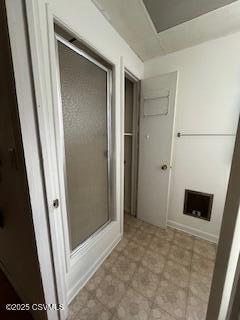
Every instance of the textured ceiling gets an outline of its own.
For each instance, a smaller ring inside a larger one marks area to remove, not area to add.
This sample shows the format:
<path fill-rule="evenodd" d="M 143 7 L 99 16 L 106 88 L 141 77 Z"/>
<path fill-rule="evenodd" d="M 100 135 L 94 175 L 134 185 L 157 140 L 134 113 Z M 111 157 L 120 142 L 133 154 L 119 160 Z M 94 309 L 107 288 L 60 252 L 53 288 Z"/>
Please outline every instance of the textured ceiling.
<path fill-rule="evenodd" d="M 236 1 L 237 0 L 166 0 L 142 0 L 156 29 L 158 33 L 200 16 L 209 12 L 212 11 Z"/>
<path fill-rule="evenodd" d="M 153 58 L 160 55 L 164 55 L 173 52 L 195 45 L 208 40 L 226 35 L 240 30 L 240 0 L 231 3 L 225 6 L 201 15 L 193 19 L 158 33 L 157 32 L 154 25 L 142 0 L 91 0 L 109 21 L 116 30 L 143 61 Z M 205 1 L 205 0 L 188 0 L 192 2 Z M 214 2 L 217 0 L 206 0 L 209 2 Z M 163 0 L 165 2 L 174 0 Z M 175 0 L 181 2 L 186 0 Z M 157 2 L 161 0 L 153 0 Z"/>

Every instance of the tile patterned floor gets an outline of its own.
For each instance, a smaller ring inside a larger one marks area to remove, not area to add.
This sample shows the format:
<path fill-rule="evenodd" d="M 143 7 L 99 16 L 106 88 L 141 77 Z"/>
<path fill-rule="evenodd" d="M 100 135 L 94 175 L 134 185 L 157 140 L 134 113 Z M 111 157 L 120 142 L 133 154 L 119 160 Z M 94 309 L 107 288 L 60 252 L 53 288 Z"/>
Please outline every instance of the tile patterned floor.
<path fill-rule="evenodd" d="M 216 252 L 216 245 L 170 228 L 166 231 L 126 215 L 124 227 L 124 237 L 106 260 L 84 287 L 70 305 L 69 320 L 204 320 L 205 318 L 215 258 Z"/>

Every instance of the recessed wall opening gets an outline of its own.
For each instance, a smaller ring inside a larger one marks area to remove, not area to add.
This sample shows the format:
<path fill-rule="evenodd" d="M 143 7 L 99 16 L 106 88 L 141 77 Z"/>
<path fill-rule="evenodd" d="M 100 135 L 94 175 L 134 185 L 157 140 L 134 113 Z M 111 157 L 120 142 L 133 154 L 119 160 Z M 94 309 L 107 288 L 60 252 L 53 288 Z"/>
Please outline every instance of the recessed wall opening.
<path fill-rule="evenodd" d="M 125 75 L 125 98 L 124 111 L 125 117 L 124 124 L 124 212 L 131 215 L 136 216 L 137 187 L 137 181 L 138 159 L 138 141 L 139 119 L 139 101 L 138 97 L 139 93 L 139 82 L 132 76 L 126 72 Z"/>
<path fill-rule="evenodd" d="M 189 190 L 185 190 L 184 206 L 184 210 L 183 213 L 187 215 L 210 221 L 211 219 L 211 215 L 213 200 L 214 195 L 196 191 Z"/>

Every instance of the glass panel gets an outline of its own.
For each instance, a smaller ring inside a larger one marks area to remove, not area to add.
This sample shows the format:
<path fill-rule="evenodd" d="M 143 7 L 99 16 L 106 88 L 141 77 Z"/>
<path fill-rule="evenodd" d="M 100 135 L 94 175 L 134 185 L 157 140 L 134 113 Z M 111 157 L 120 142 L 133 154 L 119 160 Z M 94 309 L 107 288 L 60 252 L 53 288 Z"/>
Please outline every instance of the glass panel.
<path fill-rule="evenodd" d="M 107 109 L 107 72 L 86 58 L 80 55 L 64 44 L 58 41 L 58 49 L 60 76 L 62 102 L 63 124 L 65 150 L 66 184 L 66 194 L 71 244 L 73 250 L 109 220 L 108 205 L 108 152 Z"/>

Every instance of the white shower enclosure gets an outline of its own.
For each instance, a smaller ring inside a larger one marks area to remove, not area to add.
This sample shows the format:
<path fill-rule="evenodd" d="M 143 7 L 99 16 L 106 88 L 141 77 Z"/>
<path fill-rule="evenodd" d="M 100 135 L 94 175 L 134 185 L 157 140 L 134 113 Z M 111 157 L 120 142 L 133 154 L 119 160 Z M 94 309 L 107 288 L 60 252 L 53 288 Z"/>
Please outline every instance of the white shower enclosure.
<path fill-rule="evenodd" d="M 74 252 L 91 237 L 109 223 L 111 219 L 111 125 L 111 99 L 112 71 L 96 60 L 77 46 L 78 41 L 70 42 L 59 35 L 55 33 L 56 43 L 56 53 L 58 68 L 58 89 L 59 95 L 57 113 L 58 128 L 56 132 L 60 142 L 58 150 L 59 173 L 62 179 L 62 197 L 68 220 L 68 229 L 70 249 Z"/>
<path fill-rule="evenodd" d="M 109 59 L 82 40 L 81 34 L 76 26 L 73 30 L 52 11 L 50 6 L 45 7 L 44 1 L 29 1 L 26 6 L 30 39 L 30 51 L 33 64 L 33 74 L 36 98 L 38 122 L 47 205 L 56 280 L 58 300 L 66 307 L 60 311 L 61 319 L 65 319 L 68 313 L 67 306 L 112 250 L 121 238 L 121 225 L 120 206 L 121 196 L 117 191 L 116 186 L 121 184 L 120 153 L 120 140 L 115 137 L 120 136 L 119 125 L 121 114 L 120 110 L 115 108 L 115 84 L 113 80 L 116 66 L 120 67 L 119 60 Z"/>
<path fill-rule="evenodd" d="M 140 78 L 143 72 L 142 65 L 120 38 L 112 45 L 112 39 L 117 39 L 113 30 L 106 25 L 108 31 L 105 35 L 91 33 L 90 22 L 84 20 L 82 7 L 87 10 L 86 5 L 97 18 L 96 23 L 105 25 L 105 21 L 90 2 L 75 2 L 74 5 L 65 7 L 65 2 L 42 0 L 28 0 L 26 4 L 28 33 L 30 42 L 30 51 L 32 64 L 40 147 L 42 155 L 43 180 L 45 185 L 47 217 L 49 223 L 50 235 L 56 282 L 58 301 L 66 307 L 60 311 L 61 319 L 66 319 L 68 313 L 67 306 L 121 239 L 123 219 L 123 164 L 124 102 L 120 99 L 124 94 L 124 69 L 127 64 Z M 64 32 L 58 32 L 57 24 Z M 105 44 L 99 39 L 108 39 Z M 121 48 L 125 50 L 123 59 Z M 79 18 L 75 19 L 77 10 Z"/>

